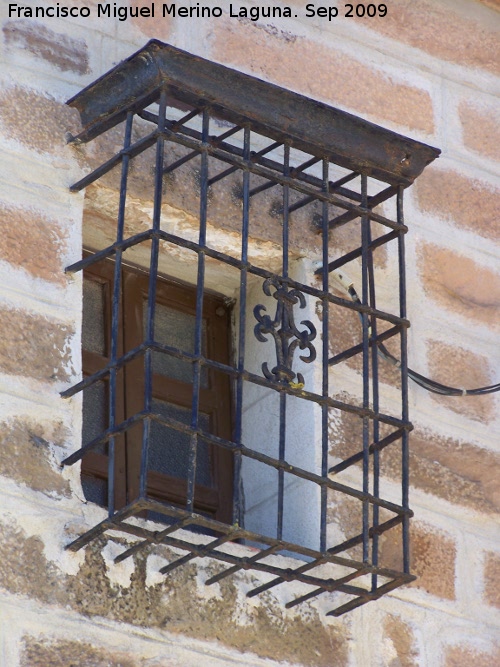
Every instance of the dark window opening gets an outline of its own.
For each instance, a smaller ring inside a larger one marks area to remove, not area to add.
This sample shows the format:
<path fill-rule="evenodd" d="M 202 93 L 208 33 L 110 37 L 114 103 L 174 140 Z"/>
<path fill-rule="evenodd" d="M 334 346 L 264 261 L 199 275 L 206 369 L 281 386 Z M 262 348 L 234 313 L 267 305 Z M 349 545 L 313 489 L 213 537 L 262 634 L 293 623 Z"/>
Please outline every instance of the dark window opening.
<path fill-rule="evenodd" d="M 189 427 L 192 415 L 193 363 L 156 350 L 152 355 L 152 412 L 165 420 L 152 422 L 148 451 L 147 493 L 152 499 L 181 506 L 186 504 L 190 445 L 190 435 L 171 424 L 177 424 Z M 113 262 L 101 262 L 84 271 L 83 300 L 82 348 L 83 375 L 90 377 L 110 361 L 111 317 L 111 300 L 115 268 Z M 155 339 L 159 344 L 176 348 L 188 354 L 194 354 L 196 323 L 196 292 L 194 288 L 158 278 L 156 286 Z M 229 522 L 232 516 L 232 452 L 217 449 L 201 438 L 197 444 L 195 511 L 220 521 Z M 117 336 L 118 346 L 117 353 L 120 357 L 141 345 L 145 338 L 147 322 L 148 275 L 123 266 L 121 273 L 122 291 Z M 199 400 L 199 427 L 202 432 L 227 439 L 231 437 L 231 406 L 229 378 L 211 368 L 202 367 Z M 142 424 L 137 424 L 115 439 L 114 506 L 119 510 L 139 496 L 142 438 Z M 225 301 L 213 295 L 204 295 L 201 350 L 206 358 L 226 364 L 230 361 L 229 311 Z M 121 423 L 144 410 L 144 363 L 140 357 L 123 367 L 117 378 L 115 401 L 116 420 Z M 100 381 L 84 389 L 82 443 L 86 445 L 108 428 L 109 402 L 108 381 Z M 82 460 L 82 485 L 87 500 L 108 507 L 108 474 L 109 460 L 107 443 L 85 454 Z"/>

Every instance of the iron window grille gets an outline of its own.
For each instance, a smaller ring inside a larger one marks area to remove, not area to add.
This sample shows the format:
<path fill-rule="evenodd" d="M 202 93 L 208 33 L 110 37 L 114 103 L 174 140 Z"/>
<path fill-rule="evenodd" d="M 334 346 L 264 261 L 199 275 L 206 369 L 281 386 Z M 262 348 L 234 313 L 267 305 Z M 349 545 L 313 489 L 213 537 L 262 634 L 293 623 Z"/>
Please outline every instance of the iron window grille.
<path fill-rule="evenodd" d="M 111 529 L 138 539 L 115 559 L 119 562 L 150 545 L 163 544 L 182 552 L 160 571 L 166 574 L 198 557 L 218 560 L 220 569 L 205 582 L 208 586 L 244 569 L 260 572 L 266 581 L 246 594 L 253 596 L 288 582 L 296 582 L 287 608 L 329 592 L 333 606 L 330 615 L 338 616 L 413 580 L 409 559 L 408 444 L 407 337 L 403 192 L 440 151 L 328 106 L 154 40 L 67 102 L 79 111 L 84 130 L 70 140 L 75 144 L 87 143 L 123 123 L 123 148 L 70 188 L 78 192 L 121 165 L 115 242 L 67 268 L 73 274 L 111 257 L 114 261 L 110 358 L 104 366 L 62 394 L 68 398 L 105 379 L 109 386 L 109 427 L 63 462 L 68 466 L 107 442 L 109 454 L 108 517 L 67 546 L 75 551 Z M 197 259 L 195 352 L 158 342 L 155 337 L 155 302 L 160 257 L 172 250 Z M 235 309 L 237 338 L 234 362 L 223 364 L 207 357 L 202 350 L 202 315 L 207 271 L 213 266 L 238 273 L 239 295 Z M 190 435 L 185 506 L 151 499 L 146 486 L 151 428 L 156 422 Z M 118 349 L 118 325 L 122 287 L 120 274 L 126 251 L 143 245 L 149 252 L 148 297 L 145 340 L 120 356 Z M 197 453 L 201 442 L 231 452 L 234 466 L 232 523 L 225 523 L 195 512 Z M 153 403 L 153 355 L 159 354 L 187 361 L 193 365 L 191 420 L 189 425 L 157 413 Z M 168 198 L 169 179 L 187 163 L 198 164 L 199 223 L 197 238 L 163 228 L 162 205 Z M 203 369 L 212 369 L 231 378 L 234 394 L 233 437 L 225 439 L 207 432 L 199 420 L 199 397 Z M 211 202 L 228 177 L 239 179 L 240 220 L 238 253 L 219 249 L 207 237 Z M 129 175 L 135 159 L 150 148 L 154 153 L 153 215 L 148 229 L 126 235 Z M 138 494 L 119 509 L 114 506 L 114 460 L 121 435 L 140 423 L 142 435 Z M 274 481 L 275 507 L 272 529 L 258 530 L 245 527 L 242 475 L 252 466 Z M 261 261 L 252 261 L 249 244 L 259 219 L 259 196 L 272 188 L 280 199 L 275 214 L 281 260 L 278 271 Z M 114 406 L 119 372 L 139 358 L 144 366 L 143 408 L 120 422 Z M 390 339 L 397 342 L 400 361 L 400 391 L 392 412 L 381 409 L 377 345 Z M 394 286 L 396 307 L 379 309 L 374 252 L 394 242 L 398 268 Z M 263 392 L 276 422 L 264 449 L 249 437 L 245 414 L 251 392 Z M 333 416 L 354 416 L 362 427 L 355 453 L 330 466 L 336 443 L 330 441 L 328 425 Z M 291 237 L 307 233 L 318 240 L 317 267 L 299 280 L 292 267 Z M 332 353 L 331 322 L 339 311 L 355 313 L 360 322 L 361 342 Z M 287 448 L 294 414 L 304 408 L 318 415 L 320 442 L 314 442 L 314 433 L 300 440 L 299 466 Z M 361 359 L 362 377 L 359 402 L 344 398 L 334 380 L 334 368 L 353 358 Z M 381 457 L 392 449 L 399 459 L 401 485 L 399 502 L 382 497 L 380 469 Z M 359 510 L 359 525 L 339 539 L 329 528 L 329 514 L 345 498 Z M 359 298 L 349 299 L 332 290 L 330 274 L 352 263 L 361 286 Z M 391 531 L 400 545 L 402 568 L 392 569 L 379 564 L 379 540 Z M 335 241 L 342 227 L 350 223 L 358 240 L 352 250 L 340 253 Z M 317 513 L 301 514 L 299 530 L 295 514 L 303 495 L 317 499 Z M 148 511 L 163 516 L 167 525 L 158 529 L 135 519 Z M 263 303 L 249 303 L 249 288 L 259 281 Z M 296 212 L 311 212 L 307 227 L 294 228 Z M 247 352 L 261 345 L 259 369 L 249 363 Z M 318 311 L 319 319 L 300 316 Z M 308 540 L 300 539 L 300 528 L 309 534 Z M 395 215 L 384 214 L 392 205 Z"/>

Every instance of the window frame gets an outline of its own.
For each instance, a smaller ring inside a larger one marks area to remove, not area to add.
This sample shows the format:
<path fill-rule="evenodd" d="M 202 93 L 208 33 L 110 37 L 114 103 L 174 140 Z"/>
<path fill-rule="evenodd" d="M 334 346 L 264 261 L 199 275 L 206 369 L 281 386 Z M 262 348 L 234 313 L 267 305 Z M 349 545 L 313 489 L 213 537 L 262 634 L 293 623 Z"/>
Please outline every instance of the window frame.
<path fill-rule="evenodd" d="M 118 355 L 141 345 L 144 339 L 142 308 L 147 300 L 149 275 L 136 267 L 122 264 L 121 276 L 122 288 L 118 332 Z M 209 445 L 213 486 L 196 485 L 195 510 L 207 514 L 220 521 L 230 522 L 232 517 L 233 453 Z M 139 476 L 142 441 L 139 425 L 115 438 L 115 508 L 120 509 L 139 494 Z M 207 386 L 200 389 L 200 412 L 210 415 L 210 433 L 227 439 L 231 438 L 232 418 L 230 378 L 207 368 Z M 206 323 L 207 357 L 221 363 L 228 363 L 231 352 L 230 313 L 226 299 L 207 292 L 204 296 L 203 318 Z M 84 376 L 90 376 L 109 362 L 109 344 L 111 337 L 111 291 L 114 278 L 114 262 L 106 261 L 90 266 L 84 273 L 84 278 L 104 285 L 103 302 L 104 316 L 104 355 L 84 349 L 82 343 L 82 368 Z M 142 357 L 137 357 L 117 375 L 116 417 L 120 422 L 143 409 L 144 391 L 144 373 Z M 196 288 L 160 276 L 157 281 L 156 303 L 168 306 L 180 312 L 194 316 L 196 311 Z M 148 471 L 147 494 L 158 501 L 182 505 L 186 503 L 186 479 L 154 471 Z M 153 376 L 153 398 L 186 409 L 191 409 L 192 384 L 156 372 Z M 82 459 L 82 474 L 108 481 L 108 455 L 89 450 Z"/>

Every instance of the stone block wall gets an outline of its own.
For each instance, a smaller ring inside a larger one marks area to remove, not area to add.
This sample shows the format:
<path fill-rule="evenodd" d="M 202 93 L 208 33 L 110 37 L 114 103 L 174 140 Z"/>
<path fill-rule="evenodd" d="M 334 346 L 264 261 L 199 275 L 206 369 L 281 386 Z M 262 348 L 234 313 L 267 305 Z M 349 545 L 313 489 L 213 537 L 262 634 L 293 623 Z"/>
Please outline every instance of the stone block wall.
<path fill-rule="evenodd" d="M 320 600 L 286 612 L 279 591 L 254 603 L 246 600 L 250 574 L 208 589 L 203 583 L 215 571 L 213 562 L 191 565 L 166 579 L 157 573 L 172 555 L 167 549 L 114 566 L 121 539 L 113 537 L 74 555 L 63 549 L 72 538 L 103 517 L 102 509 L 83 502 L 78 469 L 61 469 L 60 461 L 79 446 L 82 413 L 79 398 L 64 402 L 58 394 L 80 376 L 81 283 L 63 270 L 81 254 L 83 212 L 102 207 L 106 191 L 71 195 L 68 189 L 93 163 L 92 149 L 73 149 L 66 144 L 66 133 L 78 131 L 78 118 L 63 102 L 154 36 L 186 50 L 320 100 L 442 149 L 442 156 L 428 167 L 405 196 L 406 207 L 411 367 L 439 381 L 463 388 L 499 382 L 500 263 L 498 102 L 500 9 L 497 1 L 388 0 L 386 17 L 346 18 L 346 3 L 330 0 L 340 13 L 335 20 L 306 16 L 306 3 L 295 0 L 273 6 L 290 9 L 291 17 L 249 19 L 249 8 L 265 7 L 255 2 L 232 3 L 233 12 L 246 7 L 247 17 L 231 17 L 227 0 L 204 4 L 224 9 L 221 18 L 160 17 L 163 3 L 155 2 L 156 18 L 97 17 L 97 0 L 39 0 L 36 7 L 89 7 L 90 17 L 36 18 L 9 13 L 9 3 L 1 2 L 0 135 L 0 464 L 0 663 L 10 666 L 107 665 L 130 667 L 288 664 L 331 667 L 490 666 L 500 664 L 500 549 L 499 545 L 500 395 L 445 398 L 411 387 L 411 417 L 415 427 L 411 440 L 412 569 L 419 578 L 412 584 L 337 620 L 323 616 L 328 604 Z M 359 424 L 346 420 L 331 425 L 331 460 L 348 455 Z M 399 474 L 395 460 L 383 458 L 383 487 L 396 497 Z M 341 532 L 350 522 L 353 509 L 347 504 L 331 509 L 330 520 Z M 380 541 L 385 564 L 399 566 L 394 538 Z M 388 287 L 394 278 L 391 249 L 376 268 Z M 353 391 L 360 371 L 354 364 L 345 370 L 346 392 Z M 175 209 L 190 217 L 188 193 L 178 190 Z M 388 400 L 397 394 L 390 368 L 383 377 Z M 117 0 L 116 6 L 150 8 L 149 0 Z M 355 336 L 355 323 L 340 326 L 338 336 Z M 230 211 L 230 192 L 219 207 Z M 230 218 L 220 233 L 232 235 Z"/>

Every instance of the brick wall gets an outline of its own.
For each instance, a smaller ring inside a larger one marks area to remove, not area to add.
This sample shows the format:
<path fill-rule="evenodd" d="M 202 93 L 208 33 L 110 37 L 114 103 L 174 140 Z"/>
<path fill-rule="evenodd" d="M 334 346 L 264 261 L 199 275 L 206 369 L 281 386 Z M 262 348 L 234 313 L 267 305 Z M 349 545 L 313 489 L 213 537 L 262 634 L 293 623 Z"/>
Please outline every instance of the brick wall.
<path fill-rule="evenodd" d="M 192 565 L 166 580 L 156 574 L 169 552 L 113 565 L 114 540 L 72 555 L 63 548 L 74 536 L 103 517 L 102 510 L 82 501 L 78 470 L 60 468 L 59 462 L 78 447 L 81 422 L 80 400 L 63 401 L 58 394 L 80 376 L 81 284 L 63 269 L 80 256 L 85 197 L 67 190 L 99 158 L 98 149 L 72 149 L 65 144 L 65 134 L 76 131 L 79 121 L 63 102 L 153 37 L 323 101 L 442 149 L 443 155 L 426 170 L 406 196 L 411 367 L 442 382 L 465 388 L 499 381 L 500 231 L 499 221 L 498 80 L 500 14 L 497 1 L 387 0 L 387 17 L 329 20 L 305 16 L 305 3 L 290 0 L 291 18 L 251 20 L 228 17 L 229 3 L 221 0 L 222 18 L 96 19 L 96 0 L 67 0 L 65 7 L 90 7 L 94 18 L 38 19 L 8 16 L 8 3 L 1 3 L 2 43 L 0 77 L 0 312 L 2 327 L 0 342 L 0 518 L 3 534 L 0 563 L 0 655 L 5 665 L 176 665 L 275 664 L 282 660 L 301 665 L 480 667 L 499 664 L 500 550 L 498 545 L 500 396 L 438 398 L 415 386 L 410 390 L 411 416 L 415 425 L 411 453 L 413 525 L 412 568 L 419 578 L 415 583 L 336 621 L 324 618 L 322 602 L 285 612 L 278 594 L 252 604 L 245 599 L 248 577 L 207 592 L 203 585 L 212 565 Z M 347 421 L 332 429 L 331 457 L 347 456 L 358 424 Z M 395 495 L 399 471 L 389 457 L 383 461 L 384 487 Z M 353 515 L 348 505 L 331 509 L 331 524 L 344 531 Z M 105 209 L 106 191 L 87 193 L 86 212 Z M 398 553 L 389 537 L 380 544 L 385 564 L 398 566 Z M 180 185 L 174 207 L 182 214 L 191 215 L 189 195 Z M 391 282 L 393 259 L 389 253 L 377 266 L 383 281 Z M 337 333 L 348 341 L 356 325 L 345 321 Z M 396 381 L 390 370 L 382 377 L 390 395 Z M 346 371 L 352 387 L 359 371 L 353 364 Z M 138 177 L 134 193 L 140 209 L 142 186 Z M 57 6 L 54 0 L 40 0 L 39 6 Z M 131 5 L 147 8 L 152 3 L 142 0 Z M 231 236 L 230 218 L 221 231 Z"/>

